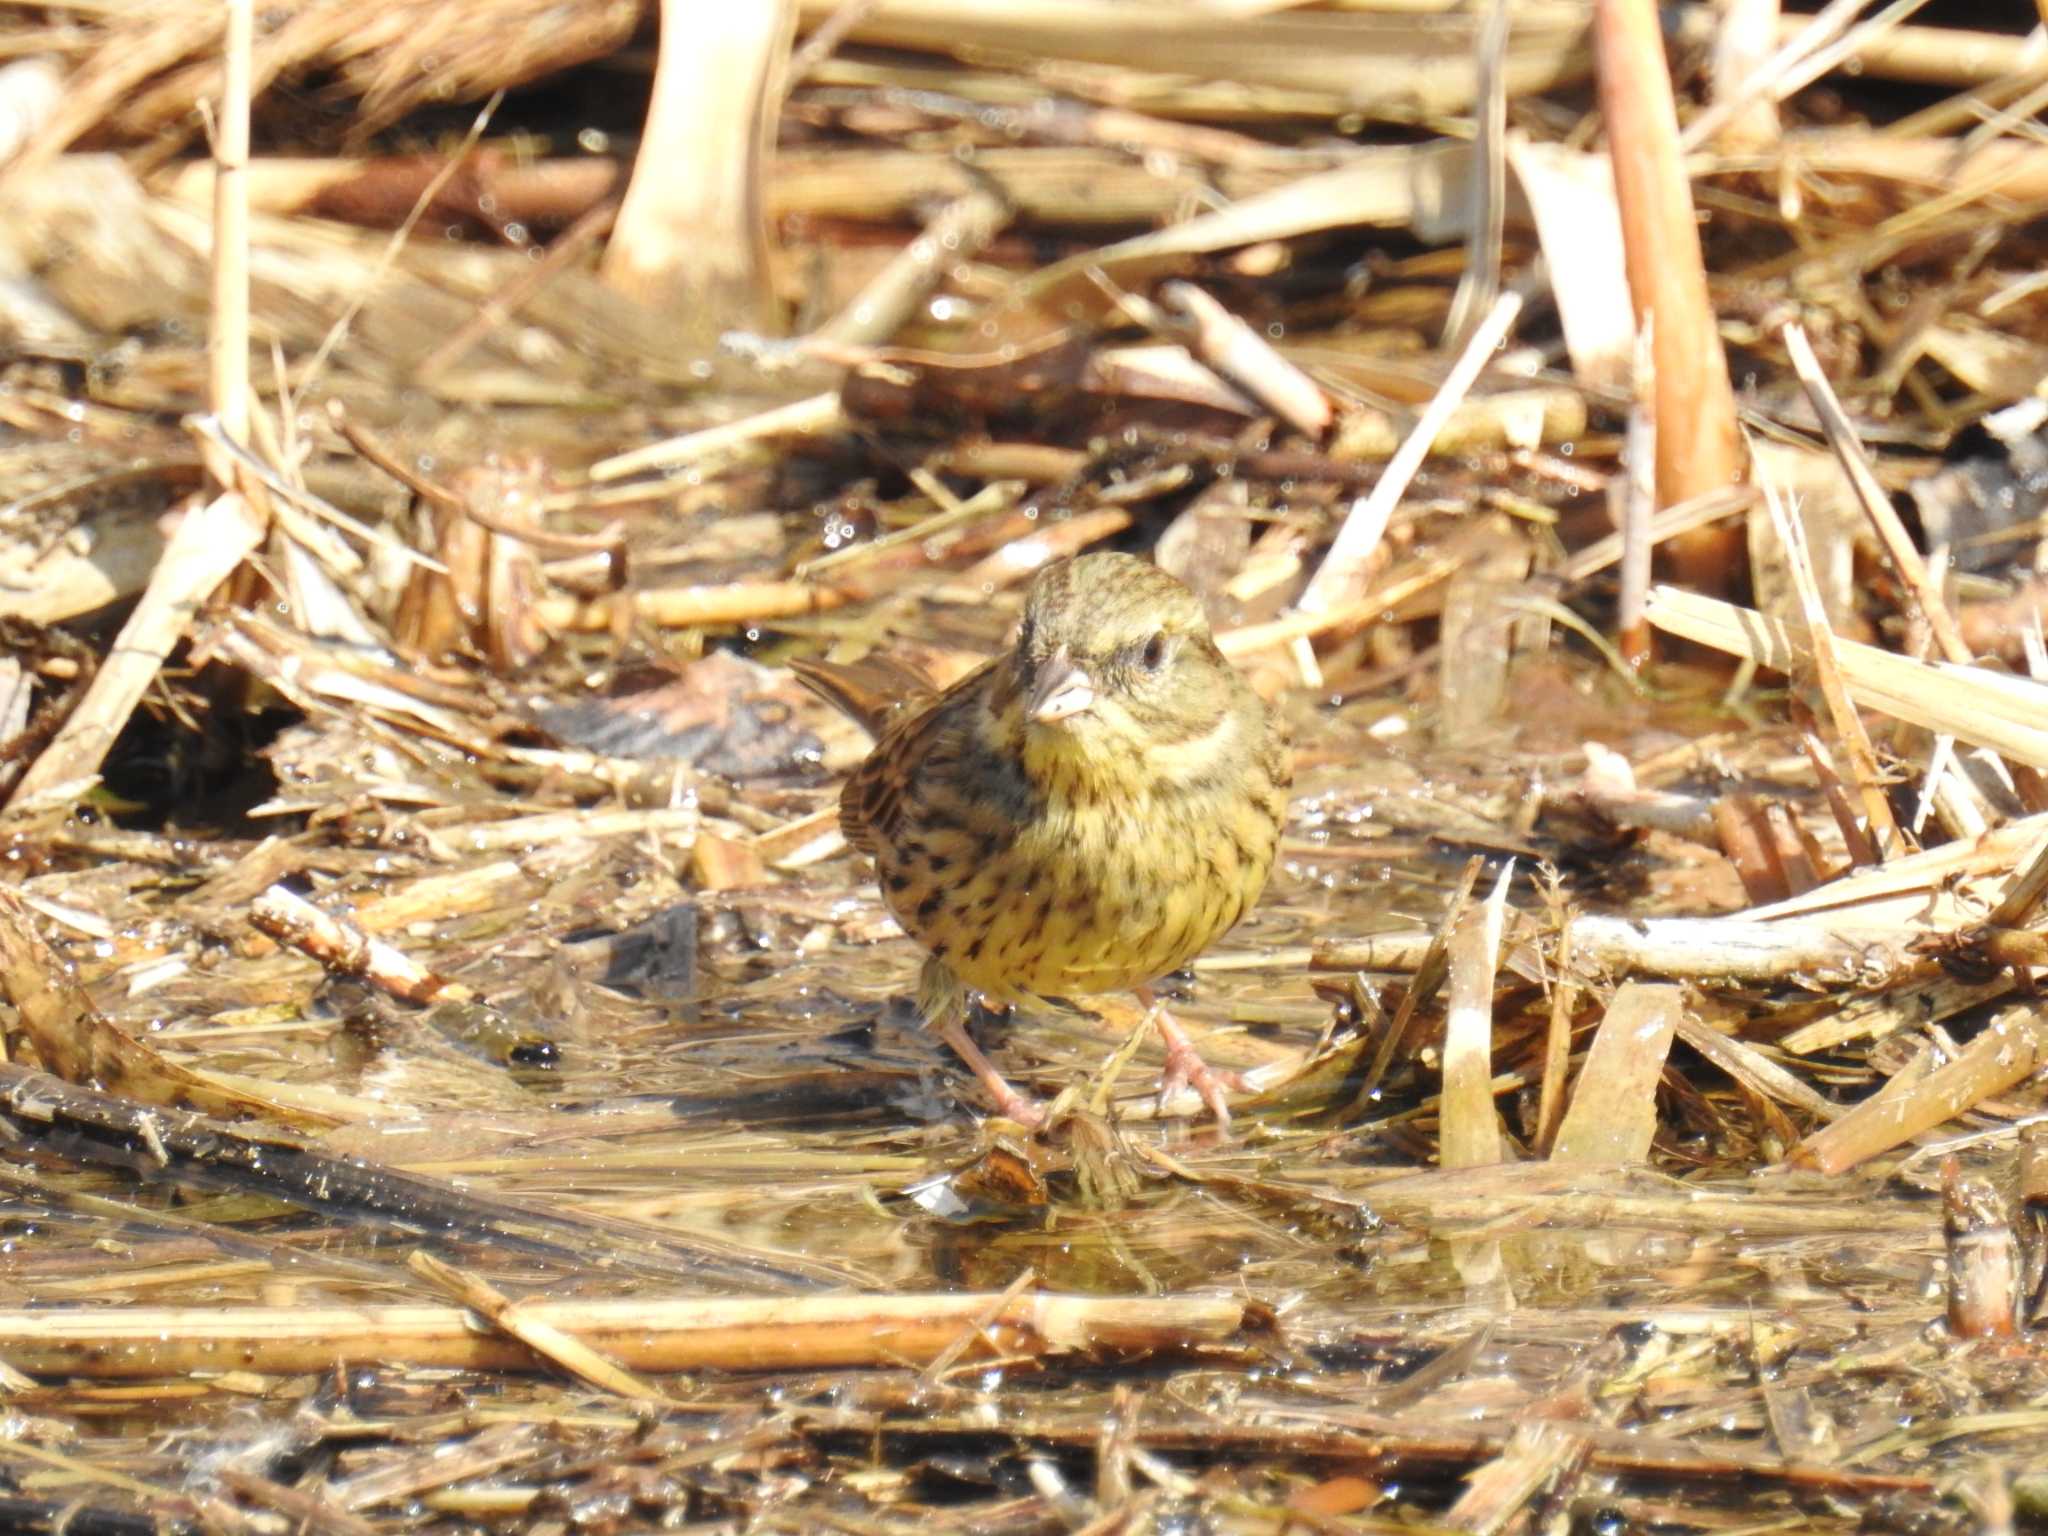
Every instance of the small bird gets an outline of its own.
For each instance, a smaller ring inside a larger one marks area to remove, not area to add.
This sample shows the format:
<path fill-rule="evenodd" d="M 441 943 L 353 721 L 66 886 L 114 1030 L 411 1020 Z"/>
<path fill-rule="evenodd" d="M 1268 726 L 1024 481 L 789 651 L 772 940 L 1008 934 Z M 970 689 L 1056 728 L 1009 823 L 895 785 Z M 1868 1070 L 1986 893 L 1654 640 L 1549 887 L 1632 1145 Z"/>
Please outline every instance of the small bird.
<path fill-rule="evenodd" d="M 795 663 L 800 679 L 875 735 L 875 747 L 842 789 L 840 823 L 849 843 L 873 858 L 885 904 L 928 955 L 918 990 L 923 1017 L 975 1073 L 1004 1115 L 1036 1126 L 1043 1110 L 1008 1084 L 965 1032 L 968 994 L 998 1005 L 1134 990 L 1158 1028 L 1168 1051 L 1160 1098 L 1188 1084 L 1226 1127 L 1228 1075 L 1209 1069 L 1172 1016 L 1153 999 L 1149 984 L 1191 960 L 1240 919 L 1262 891 L 1277 850 L 1290 781 L 1285 744 L 1266 705 L 1218 651 L 1199 601 L 1181 582 L 1138 557 L 1101 552 L 1047 566 L 1033 581 L 1013 649 L 939 693 L 898 665 Z"/>

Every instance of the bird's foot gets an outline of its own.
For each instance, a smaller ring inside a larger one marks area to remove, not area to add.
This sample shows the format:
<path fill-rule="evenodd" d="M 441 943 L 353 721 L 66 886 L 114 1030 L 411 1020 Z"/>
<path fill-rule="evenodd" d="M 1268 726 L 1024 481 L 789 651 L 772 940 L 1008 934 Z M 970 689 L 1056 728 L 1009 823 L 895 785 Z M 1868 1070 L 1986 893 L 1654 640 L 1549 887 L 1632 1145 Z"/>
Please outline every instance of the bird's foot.
<path fill-rule="evenodd" d="M 1219 1129 L 1227 1133 L 1232 1122 L 1225 1092 L 1243 1090 L 1246 1084 L 1241 1072 L 1214 1069 L 1207 1064 L 1172 1014 L 1147 993 L 1140 993 L 1141 1000 L 1147 1004 L 1166 1049 L 1166 1064 L 1160 1079 L 1159 1102 L 1162 1112 L 1180 1089 L 1191 1086 L 1214 1117 Z"/>
<path fill-rule="evenodd" d="M 1047 1119 L 1045 1107 L 1008 1083 L 968 1034 L 964 1024 L 955 1017 L 937 1026 L 936 1032 L 973 1073 L 995 1105 L 997 1112 L 1031 1130 L 1039 1129 Z"/>
<path fill-rule="evenodd" d="M 1037 1131 L 1046 1123 L 1048 1111 L 1045 1105 L 997 1077 L 982 1080 L 984 1090 L 994 1102 L 998 1114 L 1021 1125 L 1027 1130 Z"/>

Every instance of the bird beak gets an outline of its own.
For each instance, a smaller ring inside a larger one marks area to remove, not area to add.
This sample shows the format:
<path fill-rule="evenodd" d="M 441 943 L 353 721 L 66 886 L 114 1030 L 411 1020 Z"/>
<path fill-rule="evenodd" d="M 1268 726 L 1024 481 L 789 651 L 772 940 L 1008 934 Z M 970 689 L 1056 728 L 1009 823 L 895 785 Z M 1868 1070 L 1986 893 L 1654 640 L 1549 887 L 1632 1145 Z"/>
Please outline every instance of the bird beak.
<path fill-rule="evenodd" d="M 1037 723 L 1053 723 L 1068 719 L 1089 710 L 1095 701 L 1095 690 L 1091 680 L 1062 646 L 1039 667 L 1027 708 L 1028 719 Z"/>

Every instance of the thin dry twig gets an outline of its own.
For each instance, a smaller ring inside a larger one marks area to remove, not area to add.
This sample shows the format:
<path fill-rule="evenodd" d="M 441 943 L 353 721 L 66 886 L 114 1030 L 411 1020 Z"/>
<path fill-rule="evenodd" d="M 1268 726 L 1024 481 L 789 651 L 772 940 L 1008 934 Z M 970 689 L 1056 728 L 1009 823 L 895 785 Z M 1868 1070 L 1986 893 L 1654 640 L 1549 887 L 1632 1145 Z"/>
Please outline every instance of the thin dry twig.
<path fill-rule="evenodd" d="M 250 115 L 253 81 L 254 0 L 228 0 L 224 7 L 225 29 L 223 86 L 214 133 L 214 213 L 213 284 L 208 343 L 211 408 L 230 437 L 241 443 L 249 439 L 250 413 L 249 207 L 247 173 L 250 150 Z M 217 472 L 223 486 L 234 483 L 223 473 Z"/>
<path fill-rule="evenodd" d="M 1345 595 L 1355 590 L 1380 544 L 1390 518 L 1439 433 L 1508 334 L 1523 304 L 1520 295 L 1507 291 L 1496 300 L 1369 494 L 1354 502 L 1296 605 L 1303 613 L 1317 613 L 1337 605 Z"/>
<path fill-rule="evenodd" d="M 1861 506 L 1919 613 L 1948 662 L 1967 664 L 1973 659 L 1936 581 L 1880 483 L 1847 415 L 1822 370 L 1802 326 L 1790 322 L 1779 331 L 1790 361 Z"/>

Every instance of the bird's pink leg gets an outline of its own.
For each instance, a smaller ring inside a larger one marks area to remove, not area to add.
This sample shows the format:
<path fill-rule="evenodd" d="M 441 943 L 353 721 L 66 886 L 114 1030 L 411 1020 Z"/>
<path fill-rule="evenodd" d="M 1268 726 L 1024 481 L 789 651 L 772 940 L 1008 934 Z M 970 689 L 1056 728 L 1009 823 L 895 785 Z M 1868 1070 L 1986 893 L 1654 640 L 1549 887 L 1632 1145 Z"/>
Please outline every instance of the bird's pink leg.
<path fill-rule="evenodd" d="M 1150 988 L 1138 988 L 1135 996 L 1148 1010 L 1165 1046 L 1167 1059 L 1160 1081 L 1159 1101 L 1162 1107 L 1182 1086 L 1191 1086 L 1214 1116 L 1219 1128 L 1227 1132 L 1232 1120 L 1225 1096 L 1226 1090 L 1246 1087 L 1242 1075 L 1233 1071 L 1219 1071 L 1209 1066 L 1168 1009 L 1155 998 Z"/>
<path fill-rule="evenodd" d="M 1035 1130 L 1045 1121 L 1045 1110 L 1041 1105 L 1009 1084 L 970 1037 L 962 1021 L 956 1016 L 950 1016 L 935 1026 L 935 1032 L 961 1059 L 979 1080 L 1001 1114 Z"/>

